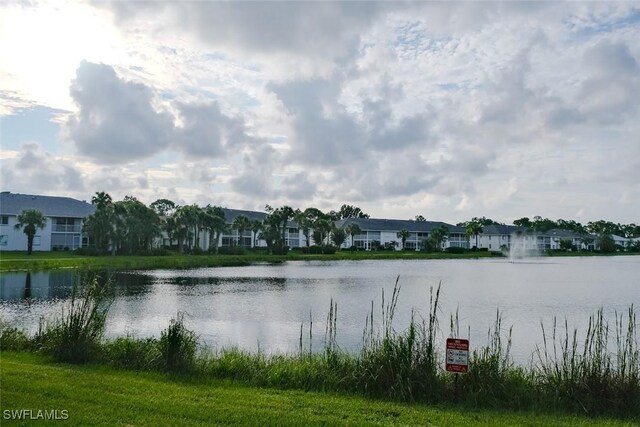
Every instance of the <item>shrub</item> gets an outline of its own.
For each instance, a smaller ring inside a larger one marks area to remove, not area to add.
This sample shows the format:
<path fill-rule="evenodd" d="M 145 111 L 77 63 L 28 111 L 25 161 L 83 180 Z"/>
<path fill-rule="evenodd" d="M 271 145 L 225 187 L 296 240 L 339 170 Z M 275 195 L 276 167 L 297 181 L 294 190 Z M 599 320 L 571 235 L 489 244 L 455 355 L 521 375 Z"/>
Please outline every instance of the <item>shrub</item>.
<path fill-rule="evenodd" d="M 188 372 L 195 366 L 195 356 L 197 348 L 197 339 L 195 333 L 185 327 L 183 313 L 179 312 L 176 318 L 171 320 L 170 324 L 161 334 L 159 345 L 161 356 L 161 367 L 166 370 L 172 372 Z"/>
<path fill-rule="evenodd" d="M 466 250 L 465 249 L 461 247 L 456 247 L 453 246 L 446 248 L 446 252 L 453 254 L 461 254 L 466 252 Z"/>
<path fill-rule="evenodd" d="M 26 333 L 22 330 L 6 325 L 0 325 L 0 350 L 5 351 L 21 351 L 30 350 L 32 346 L 31 341 Z"/>
<path fill-rule="evenodd" d="M 326 245 L 322 247 L 322 253 L 325 254 L 335 254 L 337 250 L 336 246 Z"/>
<path fill-rule="evenodd" d="M 78 363 L 83 363 L 93 360 L 99 351 L 101 340 L 104 332 L 107 313 L 112 300 L 107 294 L 107 286 L 99 284 L 97 277 L 93 276 L 88 280 L 87 285 L 80 289 L 74 285 L 69 303 L 62 310 L 61 315 L 50 323 L 41 321 L 40 328 L 35 340 L 45 352 L 52 355 L 55 360 Z"/>
<path fill-rule="evenodd" d="M 136 339 L 131 336 L 117 338 L 104 344 L 102 355 L 103 361 L 119 368 L 137 370 L 147 370 L 155 368 L 159 363 L 161 359 L 161 355 L 158 341 L 152 338 L 142 339 Z"/>
<path fill-rule="evenodd" d="M 244 248 L 242 247 L 237 246 L 234 246 L 230 247 L 220 247 L 218 250 L 218 254 L 225 255 L 244 255 L 246 252 Z"/>

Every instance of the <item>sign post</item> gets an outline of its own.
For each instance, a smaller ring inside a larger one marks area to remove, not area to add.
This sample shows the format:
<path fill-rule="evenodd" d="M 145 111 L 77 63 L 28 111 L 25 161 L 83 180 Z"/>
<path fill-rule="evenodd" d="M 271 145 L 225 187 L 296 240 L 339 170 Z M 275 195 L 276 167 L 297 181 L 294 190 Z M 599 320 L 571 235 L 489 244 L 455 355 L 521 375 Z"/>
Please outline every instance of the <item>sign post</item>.
<path fill-rule="evenodd" d="M 446 371 L 452 372 L 455 374 L 454 381 L 454 398 L 457 403 L 458 400 L 458 374 L 463 373 L 468 373 L 469 347 L 469 340 L 465 339 L 448 338 L 446 342 Z"/>
<path fill-rule="evenodd" d="M 468 373 L 469 348 L 469 340 L 465 339 L 448 338 L 446 342 L 446 370 L 450 372 L 459 373 Z"/>

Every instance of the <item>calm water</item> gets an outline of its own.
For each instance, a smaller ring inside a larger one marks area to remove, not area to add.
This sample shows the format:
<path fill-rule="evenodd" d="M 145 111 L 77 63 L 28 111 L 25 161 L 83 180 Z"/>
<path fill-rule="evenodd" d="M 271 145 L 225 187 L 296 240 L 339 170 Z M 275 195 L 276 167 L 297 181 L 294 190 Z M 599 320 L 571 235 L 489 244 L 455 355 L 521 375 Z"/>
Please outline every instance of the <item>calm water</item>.
<path fill-rule="evenodd" d="M 406 327 L 412 308 L 420 315 L 428 316 L 429 289 L 442 283 L 440 321 L 444 341 L 449 331 L 449 315 L 459 310 L 461 336 L 467 337 L 469 327 L 472 347 L 486 344 L 488 330 L 495 320 L 497 308 L 502 313 L 504 334 L 513 325 L 513 354 L 518 362 L 527 362 L 542 339 L 540 321 L 549 326 L 554 315 L 583 330 L 589 315 L 602 306 L 609 319 L 617 312 L 625 312 L 631 303 L 640 304 L 640 256 L 569 258 L 542 258 L 514 264 L 502 259 L 422 261 L 290 262 L 280 265 L 259 265 L 247 267 L 182 270 L 162 270 L 111 273 L 116 295 L 108 320 L 107 336 L 131 334 L 140 337 L 157 336 L 179 310 L 183 312 L 188 323 L 209 346 L 236 346 L 273 352 L 292 352 L 298 349 L 301 322 L 304 322 L 304 345 L 309 346 L 309 317 L 313 319 L 313 347 L 319 349 L 323 342 L 326 316 L 332 297 L 338 304 L 338 342 L 342 348 L 353 351 L 360 347 L 364 325 L 373 300 L 375 318 L 380 319 L 381 289 L 389 300 L 397 275 L 401 288 L 395 325 L 399 329 Z M 37 330 L 38 318 L 58 313 L 68 296 L 74 279 L 72 271 L 45 273 L 9 273 L 0 275 L 0 315 L 2 319 L 32 331 Z"/>

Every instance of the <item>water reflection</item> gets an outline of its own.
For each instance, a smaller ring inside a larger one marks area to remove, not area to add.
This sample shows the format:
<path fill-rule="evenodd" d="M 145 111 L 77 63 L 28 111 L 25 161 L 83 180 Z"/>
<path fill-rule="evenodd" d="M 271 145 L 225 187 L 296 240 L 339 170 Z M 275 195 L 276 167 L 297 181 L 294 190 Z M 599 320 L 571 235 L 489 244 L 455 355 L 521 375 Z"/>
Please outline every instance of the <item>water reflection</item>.
<path fill-rule="evenodd" d="M 308 348 L 310 316 L 313 320 L 312 347 L 320 350 L 324 337 L 324 323 L 331 298 L 338 302 L 338 343 L 344 350 L 356 350 L 360 346 L 363 328 L 373 300 L 376 318 L 381 319 L 381 288 L 388 297 L 399 274 L 401 289 L 395 325 L 400 329 L 406 327 L 414 307 L 418 316 L 428 317 L 429 288 L 442 282 L 440 318 L 443 335 L 447 333 L 449 314 L 460 309 L 460 330 L 465 332 L 470 325 L 472 344 L 486 344 L 486 333 L 495 320 L 496 308 L 500 309 L 505 327 L 513 326 L 513 352 L 518 360 L 527 362 L 536 344 L 541 344 L 540 321 L 550 322 L 555 315 L 561 320 L 566 316 L 572 326 L 584 327 L 589 314 L 604 306 L 606 316 L 625 311 L 630 303 L 640 301 L 640 257 L 583 258 L 553 259 L 554 263 L 511 263 L 499 260 L 385 261 L 338 262 L 291 262 L 281 265 L 259 265 L 248 267 L 182 270 L 158 270 L 138 272 L 97 272 L 99 281 L 112 287 L 115 297 L 107 324 L 107 335 L 112 337 L 132 333 L 139 337 L 158 336 L 178 311 L 184 312 L 187 321 L 205 343 L 212 346 L 229 345 L 272 352 L 297 350 L 301 322 L 304 328 L 304 346 Z M 39 317 L 58 313 L 76 283 L 84 283 L 92 273 L 76 273 L 71 271 L 0 274 L 0 317 L 29 330 L 36 329 Z"/>

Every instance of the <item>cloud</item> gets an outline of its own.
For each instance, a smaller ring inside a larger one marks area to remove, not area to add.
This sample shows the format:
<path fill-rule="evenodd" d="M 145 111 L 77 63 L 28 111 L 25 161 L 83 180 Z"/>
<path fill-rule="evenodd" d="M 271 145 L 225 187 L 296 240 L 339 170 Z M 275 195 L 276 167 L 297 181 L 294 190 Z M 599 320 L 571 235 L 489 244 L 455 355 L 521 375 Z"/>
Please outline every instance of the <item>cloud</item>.
<path fill-rule="evenodd" d="M 78 108 L 78 113 L 72 116 L 67 123 L 69 136 L 73 141 L 81 154 L 105 163 L 120 163 L 148 157 L 160 152 L 169 146 L 174 122 L 170 114 L 153 109 L 154 95 L 151 89 L 143 84 L 121 80 L 111 66 L 83 61 L 77 71 L 77 76 L 71 85 L 71 95 Z"/>
<path fill-rule="evenodd" d="M 305 57 L 324 58 L 334 58 L 341 55 L 359 41 L 360 34 L 365 31 L 387 7 L 384 3 L 370 2 L 284 2 L 277 1 L 215 2 L 166 2 L 156 3 L 115 1 L 106 5 L 113 11 L 116 22 L 124 26 L 135 25 L 136 18 L 147 19 L 151 16 L 169 26 L 195 35 L 199 40 L 218 49 L 228 47 L 232 49 L 275 56 L 284 53 Z"/>
<path fill-rule="evenodd" d="M 172 106 L 178 117 L 167 111 L 160 111 L 155 107 L 157 103 L 155 90 L 147 85 L 125 80 L 119 77 L 111 65 L 95 64 L 83 61 L 78 69 L 76 78 L 71 84 L 71 94 L 79 110 L 69 118 L 66 127 L 67 136 L 76 146 L 80 154 L 99 162 L 107 164 L 120 164 L 152 157 L 168 149 L 173 149 L 192 159 L 227 157 L 230 151 L 239 150 L 244 143 L 256 143 L 261 140 L 248 135 L 243 118 L 226 115 L 221 111 L 217 102 L 203 103 L 174 102 Z"/>
<path fill-rule="evenodd" d="M 221 112 L 218 103 L 214 102 L 209 104 L 194 104 L 176 103 L 182 125 L 176 128 L 173 143 L 175 148 L 189 158 L 204 158 L 225 157 L 228 152 L 238 150 L 246 143 L 257 142 L 256 138 L 248 137 L 243 118 L 229 117 Z"/>
<path fill-rule="evenodd" d="M 58 158 L 43 150 L 37 142 L 28 142 L 23 144 L 14 158 L 3 160 L 2 175 L 3 188 L 16 192 L 23 192 L 29 194 L 45 194 L 51 191 L 74 192 L 83 191 L 85 187 L 85 178 L 81 171 L 75 168 L 69 160 Z"/>

